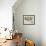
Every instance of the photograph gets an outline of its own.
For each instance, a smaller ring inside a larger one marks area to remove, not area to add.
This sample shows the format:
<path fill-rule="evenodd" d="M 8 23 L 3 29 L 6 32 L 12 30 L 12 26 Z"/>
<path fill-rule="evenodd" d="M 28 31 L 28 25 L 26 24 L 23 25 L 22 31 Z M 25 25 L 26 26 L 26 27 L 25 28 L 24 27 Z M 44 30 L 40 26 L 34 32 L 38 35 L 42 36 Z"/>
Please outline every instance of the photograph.
<path fill-rule="evenodd" d="M 34 25 L 35 23 L 35 15 L 24 15 L 23 18 L 23 24 L 26 25 Z"/>

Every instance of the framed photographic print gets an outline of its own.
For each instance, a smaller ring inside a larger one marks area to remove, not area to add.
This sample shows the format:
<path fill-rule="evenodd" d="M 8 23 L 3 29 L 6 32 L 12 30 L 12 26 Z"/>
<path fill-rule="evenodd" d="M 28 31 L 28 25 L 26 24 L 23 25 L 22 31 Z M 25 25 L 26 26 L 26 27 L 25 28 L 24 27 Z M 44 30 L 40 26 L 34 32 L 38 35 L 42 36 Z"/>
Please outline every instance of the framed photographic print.
<path fill-rule="evenodd" d="M 26 25 L 34 25 L 35 23 L 35 15 L 23 15 L 23 24 Z"/>

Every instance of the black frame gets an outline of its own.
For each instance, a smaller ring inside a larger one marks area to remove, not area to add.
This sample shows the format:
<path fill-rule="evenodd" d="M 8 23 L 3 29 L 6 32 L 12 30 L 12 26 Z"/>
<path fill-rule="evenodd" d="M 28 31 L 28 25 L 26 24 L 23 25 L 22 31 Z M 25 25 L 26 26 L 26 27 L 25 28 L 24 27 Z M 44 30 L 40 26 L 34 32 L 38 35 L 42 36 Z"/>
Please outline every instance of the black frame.
<path fill-rule="evenodd" d="M 23 25 L 35 25 L 35 15 L 23 15 Z M 24 16 L 34 16 L 34 24 L 24 24 Z"/>

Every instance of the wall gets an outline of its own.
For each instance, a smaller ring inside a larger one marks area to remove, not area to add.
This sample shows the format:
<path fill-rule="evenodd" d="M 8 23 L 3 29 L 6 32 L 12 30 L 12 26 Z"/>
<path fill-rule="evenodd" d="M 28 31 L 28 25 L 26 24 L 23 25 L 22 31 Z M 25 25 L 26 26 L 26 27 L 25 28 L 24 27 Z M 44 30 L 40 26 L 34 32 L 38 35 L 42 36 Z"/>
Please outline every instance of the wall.
<path fill-rule="evenodd" d="M 42 0 L 41 3 L 41 37 L 42 39 L 41 38 L 42 42 L 42 46 L 46 46 L 46 0 Z"/>
<path fill-rule="evenodd" d="M 15 27 L 16 30 L 17 28 L 18 32 L 22 32 L 23 33 L 23 37 L 26 39 L 27 37 L 27 39 L 31 39 L 35 41 L 36 46 L 41 46 L 41 30 L 40 26 L 41 28 L 40 22 L 41 18 L 40 20 L 41 14 L 41 1 L 39 0 L 23 0 L 23 2 L 19 3 L 21 4 L 17 6 L 19 7 L 13 7 L 14 16 L 15 22 L 14 21 Z M 35 25 L 23 25 L 23 15 L 35 15 Z M 15 4 L 14 6 L 16 6 Z"/>
<path fill-rule="evenodd" d="M 0 27 L 6 27 L 10 29 L 12 28 L 12 8 L 13 4 L 17 1 L 15 0 L 0 0 Z"/>

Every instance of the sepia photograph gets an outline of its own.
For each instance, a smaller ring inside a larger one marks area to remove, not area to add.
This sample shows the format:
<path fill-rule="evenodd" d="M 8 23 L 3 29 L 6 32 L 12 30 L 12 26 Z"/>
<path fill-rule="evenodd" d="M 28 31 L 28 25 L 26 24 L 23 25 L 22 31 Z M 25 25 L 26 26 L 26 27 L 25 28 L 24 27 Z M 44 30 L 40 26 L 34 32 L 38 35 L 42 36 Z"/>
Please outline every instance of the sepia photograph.
<path fill-rule="evenodd" d="M 23 18 L 23 24 L 26 25 L 34 25 L 35 23 L 35 15 L 24 15 Z"/>

